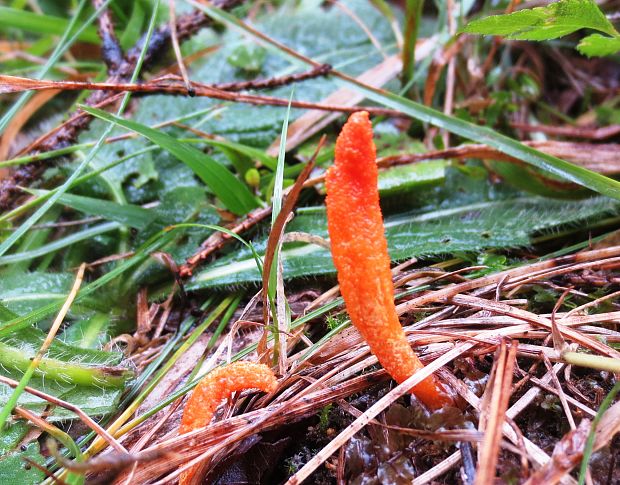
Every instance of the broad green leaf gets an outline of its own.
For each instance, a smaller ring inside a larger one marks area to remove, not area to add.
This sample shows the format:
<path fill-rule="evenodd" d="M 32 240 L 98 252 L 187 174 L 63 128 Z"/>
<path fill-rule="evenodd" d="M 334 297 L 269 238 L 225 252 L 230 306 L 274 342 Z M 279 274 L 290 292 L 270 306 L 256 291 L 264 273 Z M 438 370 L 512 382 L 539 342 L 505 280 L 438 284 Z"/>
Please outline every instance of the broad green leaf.
<path fill-rule="evenodd" d="M 418 191 L 427 187 L 441 183 L 445 177 L 445 162 L 440 160 L 436 160 L 409 165 L 397 166 L 379 172 L 378 185 L 381 197 L 388 197 L 414 193 L 414 189 Z"/>
<path fill-rule="evenodd" d="M 155 218 L 155 214 L 150 210 L 131 204 L 119 204 L 115 202 L 94 198 L 65 193 L 59 199 L 59 203 L 66 205 L 81 212 L 91 215 L 98 216 L 111 221 L 115 221 L 138 229 L 144 229 Z M 45 190 L 27 190 L 34 195 L 44 195 L 50 192 Z"/>
<path fill-rule="evenodd" d="M 7 484 L 33 485 L 41 483 L 45 479 L 45 475 L 42 471 L 28 463 L 25 459 L 25 457 L 44 467 L 45 458 L 41 455 L 38 442 L 34 441 L 26 446 L 25 450 L 19 450 L 4 452 L 0 453 L 0 482 Z M 16 426 L 14 423 L 10 428 Z"/>
<path fill-rule="evenodd" d="M 608 37 L 610 36 L 604 36 L 600 34 L 591 34 L 581 40 L 576 49 L 581 53 L 589 57 L 598 56 L 605 56 L 612 55 L 620 51 L 620 36 Z"/>
<path fill-rule="evenodd" d="M 72 346 L 55 339 L 28 385 L 79 406 L 86 412 L 93 415 L 107 414 L 112 411 L 126 383 L 133 378 L 133 372 L 119 365 L 122 359 L 122 354 Z M 46 334 L 34 328 L 30 328 L 0 338 L 0 366 L 3 370 L 3 374 L 16 380 L 20 379 L 31 360 L 41 346 Z M 49 405 L 46 401 L 28 393 L 23 393 L 18 401 L 20 405 L 39 412 Z M 5 404 L 13 392 L 9 386 L 0 383 L 0 406 Z M 73 417 L 73 413 L 61 408 L 55 408 L 50 419 L 55 420 Z"/>
<path fill-rule="evenodd" d="M 118 125 L 135 132 L 143 136 L 168 151 L 193 170 L 230 211 L 240 215 L 248 212 L 258 205 L 254 197 L 246 186 L 227 169 L 212 158 L 191 146 L 180 142 L 168 135 L 139 123 L 112 115 L 99 109 L 83 106 L 82 109 L 99 118 Z"/>
<path fill-rule="evenodd" d="M 593 0 L 560 0 L 547 6 L 521 10 L 510 14 L 486 17 L 471 22 L 461 31 L 465 33 L 505 36 L 510 39 L 521 40 L 532 40 L 536 41 L 553 39 L 567 35 L 581 29 L 587 28 L 600 31 L 612 36 L 618 33 Z"/>
<path fill-rule="evenodd" d="M 442 255 L 465 251 L 478 251 L 483 249 L 524 247 L 530 244 L 530 237 L 537 232 L 554 229 L 561 225 L 593 220 L 618 211 L 619 205 L 616 201 L 600 197 L 582 201 L 568 202 L 532 197 L 463 204 L 443 209 L 434 209 L 408 214 L 393 215 L 385 219 L 386 235 L 391 258 L 394 262 L 413 257 Z M 229 256 L 221 258 L 195 274 L 185 288 L 191 290 L 228 285 L 254 283 L 261 280 L 254 261 L 244 247 Z M 315 245 L 294 243 L 284 245 L 281 253 L 284 269 L 284 277 L 288 279 L 307 276 L 331 274 L 335 272 L 329 251 Z M 288 231 L 304 232 L 323 237 L 328 237 L 324 208 L 300 209 L 297 216 L 288 226 Z M 255 244 L 260 254 L 264 251 L 265 242 Z"/>
<path fill-rule="evenodd" d="M 26 10 L 16 9 L 4 6 L 0 6 L 0 30 L 5 31 L 10 28 L 14 28 L 35 33 L 54 35 L 61 35 L 66 29 L 70 21 L 64 18 L 41 14 L 34 13 Z M 99 44 L 100 40 L 95 27 L 89 26 L 78 36 L 78 40 L 95 44 Z"/>
<path fill-rule="evenodd" d="M 0 277 L 0 303 L 9 311 L 18 315 L 25 314 L 53 302 L 63 302 L 66 298 L 75 277 L 69 273 L 33 272 L 23 272 Z M 8 320 L 1 317 L 0 320 Z"/>

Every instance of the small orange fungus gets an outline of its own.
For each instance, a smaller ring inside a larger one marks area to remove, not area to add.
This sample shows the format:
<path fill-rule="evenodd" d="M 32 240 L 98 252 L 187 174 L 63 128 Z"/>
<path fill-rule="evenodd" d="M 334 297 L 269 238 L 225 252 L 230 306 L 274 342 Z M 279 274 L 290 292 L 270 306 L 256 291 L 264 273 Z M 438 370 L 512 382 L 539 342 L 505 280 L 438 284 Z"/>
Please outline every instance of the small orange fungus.
<path fill-rule="evenodd" d="M 258 389 L 264 392 L 274 392 L 277 386 L 277 380 L 270 368 L 262 364 L 240 361 L 213 370 L 200 381 L 189 398 L 184 409 L 178 434 L 184 434 L 209 424 L 217 408 L 222 401 L 229 398 L 233 392 L 249 389 Z M 197 471 L 198 466 L 194 466 L 181 474 L 179 481 L 180 485 L 188 485 Z"/>

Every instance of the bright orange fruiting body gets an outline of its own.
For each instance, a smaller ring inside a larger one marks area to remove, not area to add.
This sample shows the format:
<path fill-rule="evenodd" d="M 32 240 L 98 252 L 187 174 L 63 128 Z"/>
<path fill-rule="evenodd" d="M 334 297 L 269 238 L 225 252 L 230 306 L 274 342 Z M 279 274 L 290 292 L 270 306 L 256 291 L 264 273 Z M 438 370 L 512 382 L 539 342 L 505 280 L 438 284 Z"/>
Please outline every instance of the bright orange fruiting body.
<path fill-rule="evenodd" d="M 340 290 L 353 325 L 357 328 L 381 364 L 398 383 L 403 382 L 423 366 L 409 345 L 396 313 L 390 263 L 379 201 L 376 150 L 373 140 L 372 126 L 367 112 L 356 112 L 349 117 L 337 140 L 335 150 L 335 164 L 328 169 L 326 176 L 327 197 L 326 201 L 328 225 L 333 260 L 337 271 Z M 415 386 L 412 392 L 429 408 L 436 409 L 452 402 L 450 398 L 432 375 Z"/>
<path fill-rule="evenodd" d="M 219 404 L 225 399 L 229 398 L 233 392 L 249 389 L 258 389 L 264 392 L 274 392 L 277 386 L 277 380 L 270 368 L 262 364 L 240 361 L 213 370 L 200 381 L 189 398 L 185 406 L 179 429 L 179 434 L 184 434 L 209 424 Z M 197 465 L 181 474 L 179 481 L 180 485 L 189 484 L 197 470 Z"/>

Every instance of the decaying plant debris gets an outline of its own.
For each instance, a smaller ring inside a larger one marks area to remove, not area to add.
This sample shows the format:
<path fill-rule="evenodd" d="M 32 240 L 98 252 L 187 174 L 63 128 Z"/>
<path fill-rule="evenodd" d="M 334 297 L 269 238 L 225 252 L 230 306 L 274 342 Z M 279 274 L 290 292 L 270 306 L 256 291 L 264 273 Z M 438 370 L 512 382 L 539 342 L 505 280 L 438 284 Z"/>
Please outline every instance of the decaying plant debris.
<path fill-rule="evenodd" d="M 25 483 L 175 483 L 182 474 L 191 483 L 367 484 L 619 483 L 618 433 L 620 429 L 620 306 L 619 183 L 603 176 L 619 176 L 618 57 L 586 59 L 567 45 L 458 35 L 452 0 L 443 12 L 424 7 L 431 29 L 410 16 L 424 2 L 408 2 L 402 20 L 397 2 L 331 1 L 309 7 L 309 2 L 161 1 L 162 17 L 143 10 L 141 34 L 130 47 L 118 27 L 131 19 L 123 2 L 92 1 L 98 32 L 87 31 L 54 72 L 37 80 L 23 63 L 42 61 L 20 44 L 0 41 L 0 62 L 9 66 L 0 75 L 0 104 L 7 114 L 24 93 L 30 93 L 14 116 L 3 115 L 0 147 L 0 281 L 0 424 L 0 476 L 17 477 Z M 364 109 L 375 123 L 379 185 L 393 270 L 396 309 L 406 337 L 425 366 L 399 385 L 390 378 L 348 318 L 334 276 L 324 210 L 325 168 L 332 163 L 334 141 L 346 115 Z M 210 425 L 179 435 L 185 398 L 209 370 L 239 358 L 266 364 L 277 374 L 277 388 L 268 393 L 244 390 L 222 404 Z M 409 390 L 432 375 L 454 394 L 454 405 L 429 412 Z M 98 78 L 74 61 L 83 57 L 106 73 Z M 58 198 L 37 221 L 30 217 L 51 196 Z M 597 29 L 616 41 L 614 30 L 598 17 Z M 78 166 L 83 171 L 71 187 L 62 185 Z M 467 18 L 490 12 L 478 1 Z M 63 117 L 43 112 L 50 105 L 64 109 Z M 401 62 L 402 45 L 417 45 L 413 51 Z M 508 2 L 505 13 L 519 8 L 519 2 Z M 425 76 L 417 79 L 412 64 Z"/>

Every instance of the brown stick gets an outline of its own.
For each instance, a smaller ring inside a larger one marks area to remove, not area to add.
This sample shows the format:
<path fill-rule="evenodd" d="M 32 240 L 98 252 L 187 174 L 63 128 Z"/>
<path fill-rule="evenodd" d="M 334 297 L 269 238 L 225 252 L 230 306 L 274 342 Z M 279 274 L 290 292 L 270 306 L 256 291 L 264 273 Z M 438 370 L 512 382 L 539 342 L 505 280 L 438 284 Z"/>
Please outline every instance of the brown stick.
<path fill-rule="evenodd" d="M 517 345 L 513 344 L 507 349 L 506 342 L 502 339 L 495 361 L 490 380 L 492 384 L 488 389 L 483 401 L 485 409 L 481 414 L 480 423 L 485 429 L 484 440 L 479 452 L 480 456 L 479 464 L 474 485 L 482 485 L 494 482 L 502 434 L 502 425 L 505 421 L 511 390 Z"/>
<path fill-rule="evenodd" d="M 221 83 L 213 85 L 214 88 L 234 92 L 253 89 L 268 89 L 327 75 L 332 70 L 332 66 L 328 64 L 322 64 L 304 72 L 278 77 L 264 79 L 226 83 Z"/>
<path fill-rule="evenodd" d="M 563 136 L 575 138 L 580 138 L 596 140 L 602 140 L 616 136 L 620 134 L 620 125 L 617 124 L 604 127 L 594 128 L 588 128 L 568 126 L 533 125 L 524 123 L 512 122 L 511 127 L 528 132 L 539 132 L 557 136 Z"/>
<path fill-rule="evenodd" d="M 128 92 L 147 94 L 187 94 L 187 89 L 181 77 L 174 75 L 167 75 L 146 83 L 103 82 L 104 83 L 65 81 L 40 81 L 24 78 L 0 75 L 0 93 L 13 93 L 31 90 L 41 91 L 53 89 L 72 90 L 86 90 Z M 195 96 L 257 105 L 288 106 L 289 100 L 276 97 L 237 93 L 221 89 L 217 86 L 191 81 L 190 84 Z M 301 101 L 292 101 L 291 106 L 296 108 L 311 109 L 349 113 L 364 110 L 376 115 L 397 116 L 403 115 L 396 110 L 384 108 L 323 104 Z M 290 81 L 291 75 L 283 79 L 268 80 L 264 83 L 278 85 Z M 326 71 L 325 65 L 318 65 L 311 71 L 310 75 L 315 76 Z"/>
<path fill-rule="evenodd" d="M 102 58 L 107 67 L 109 75 L 113 75 L 118 69 L 123 59 L 123 52 L 115 33 L 110 11 L 107 7 L 101 13 L 98 19 L 99 27 L 98 32 L 102 42 L 101 47 L 101 52 Z M 99 9 L 103 3 L 103 0 L 93 0 L 94 9 Z"/>

